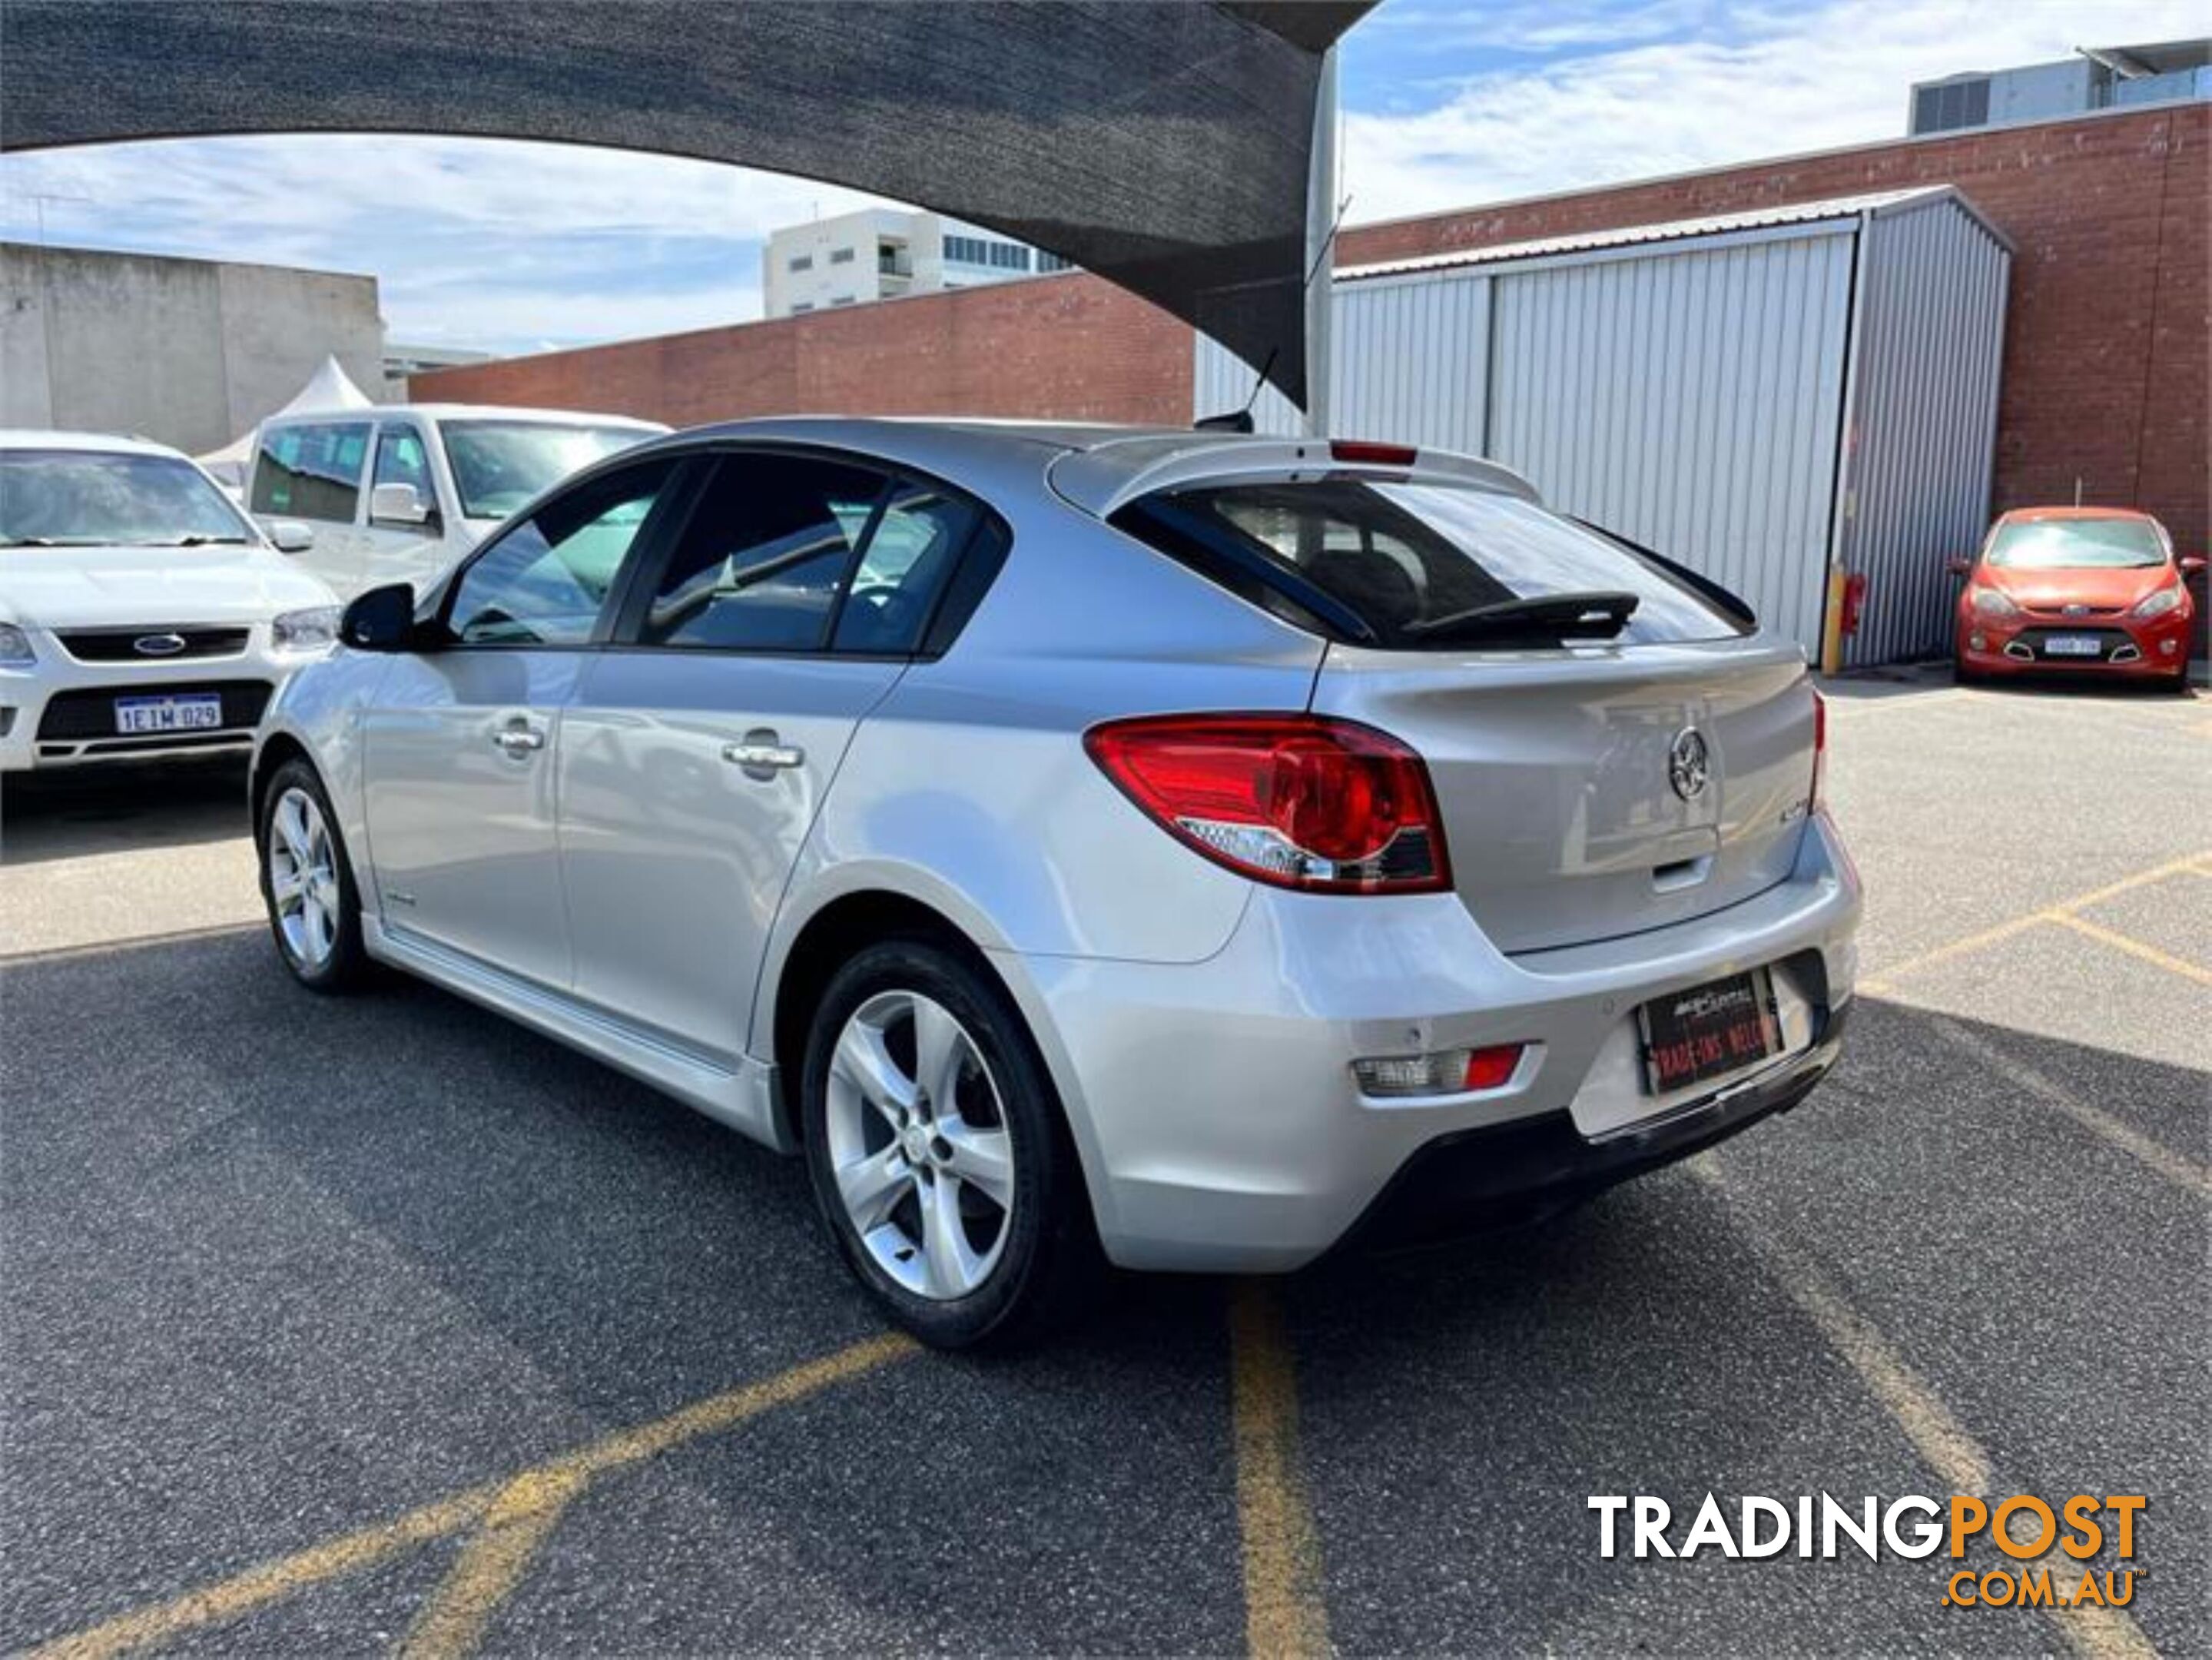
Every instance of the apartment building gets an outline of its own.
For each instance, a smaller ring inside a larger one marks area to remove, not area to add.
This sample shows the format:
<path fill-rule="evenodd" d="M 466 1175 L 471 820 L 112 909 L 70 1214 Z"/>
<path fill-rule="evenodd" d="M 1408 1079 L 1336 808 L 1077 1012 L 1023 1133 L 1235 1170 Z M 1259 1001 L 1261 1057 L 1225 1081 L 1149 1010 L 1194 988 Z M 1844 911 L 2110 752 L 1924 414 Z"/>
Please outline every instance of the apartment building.
<path fill-rule="evenodd" d="M 1024 244 L 930 212 L 870 209 L 784 228 L 771 234 L 765 248 L 763 293 L 766 317 L 778 319 L 917 294 L 946 291 L 1067 269 L 1067 262 Z"/>

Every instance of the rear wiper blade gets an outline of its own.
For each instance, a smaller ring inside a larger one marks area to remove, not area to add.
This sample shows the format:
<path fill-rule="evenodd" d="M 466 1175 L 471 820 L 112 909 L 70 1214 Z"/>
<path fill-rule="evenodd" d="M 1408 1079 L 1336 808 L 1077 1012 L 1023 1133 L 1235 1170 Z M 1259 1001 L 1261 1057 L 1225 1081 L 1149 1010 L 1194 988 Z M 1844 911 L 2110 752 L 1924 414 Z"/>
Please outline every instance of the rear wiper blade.
<path fill-rule="evenodd" d="M 1407 636 L 1501 635 L 1550 638 L 1610 639 L 1620 633 L 1640 605 L 1640 597 L 1626 592 L 1593 591 L 1508 599 L 1404 624 L 1400 631 Z"/>

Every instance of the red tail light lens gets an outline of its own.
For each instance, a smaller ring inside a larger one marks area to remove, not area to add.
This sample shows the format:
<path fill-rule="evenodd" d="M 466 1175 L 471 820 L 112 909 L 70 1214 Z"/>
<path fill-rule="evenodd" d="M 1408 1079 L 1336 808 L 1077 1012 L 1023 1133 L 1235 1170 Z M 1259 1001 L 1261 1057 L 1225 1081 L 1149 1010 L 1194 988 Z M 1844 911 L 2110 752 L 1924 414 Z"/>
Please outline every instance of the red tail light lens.
<path fill-rule="evenodd" d="M 1292 889 L 1334 892 L 1430 892 L 1451 887 L 1443 830 L 1426 769 L 1418 754 L 1392 737 L 1355 723 L 1316 715 L 1159 716 L 1106 723 L 1085 734 L 1085 748 L 1100 769 L 1153 820 L 1204 855 L 1251 879 Z"/>
<path fill-rule="evenodd" d="M 1810 803 L 1811 810 L 1817 812 L 1822 805 L 1825 791 L 1826 756 L 1827 736 L 1826 703 L 1824 696 L 1815 689 L 1813 693 L 1814 702 L 1815 751 Z"/>

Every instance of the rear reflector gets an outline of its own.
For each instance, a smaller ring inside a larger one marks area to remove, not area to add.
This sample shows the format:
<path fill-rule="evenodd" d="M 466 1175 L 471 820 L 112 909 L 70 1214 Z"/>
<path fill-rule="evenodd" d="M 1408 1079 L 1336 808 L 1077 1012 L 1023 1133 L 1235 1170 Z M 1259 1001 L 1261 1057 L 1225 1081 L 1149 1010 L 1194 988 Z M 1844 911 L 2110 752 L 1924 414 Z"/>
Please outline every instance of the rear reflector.
<path fill-rule="evenodd" d="M 1106 723 L 1085 733 L 1085 746 L 1098 767 L 1153 821 L 1205 856 L 1255 880 L 1292 889 L 1340 893 L 1408 893 L 1444 891 L 1451 887 L 1443 826 L 1425 766 L 1417 754 L 1395 738 L 1354 722 L 1306 714 L 1156 716 Z"/>
<path fill-rule="evenodd" d="M 1500 1087 L 1509 1081 L 1518 1066 L 1522 1049 L 1520 1043 L 1492 1046 L 1468 1051 L 1462 1086 L 1468 1091 Z"/>
<path fill-rule="evenodd" d="M 1471 1049 L 1463 1048 L 1418 1055 L 1363 1059 L 1353 1061 L 1355 1078 L 1363 1094 L 1376 1098 L 1446 1095 L 1498 1089 L 1510 1082 L 1518 1069 L 1526 1045 L 1513 1043 Z"/>
<path fill-rule="evenodd" d="M 1333 441 L 1330 445 L 1331 460 L 1346 464 L 1362 464 L 1410 467 L 1417 462 L 1419 451 L 1413 447 L 1363 441 Z"/>

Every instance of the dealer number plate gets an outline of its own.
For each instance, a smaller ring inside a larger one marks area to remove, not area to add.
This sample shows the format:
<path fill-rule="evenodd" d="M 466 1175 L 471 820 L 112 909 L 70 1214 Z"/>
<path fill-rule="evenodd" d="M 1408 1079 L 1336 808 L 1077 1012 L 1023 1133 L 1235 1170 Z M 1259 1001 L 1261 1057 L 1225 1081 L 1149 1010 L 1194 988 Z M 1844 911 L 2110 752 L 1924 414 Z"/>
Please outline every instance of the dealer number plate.
<path fill-rule="evenodd" d="M 1647 1087 L 1655 1094 L 1668 1092 L 1751 1066 L 1781 1052 L 1783 1038 L 1768 970 L 1759 969 L 1674 993 L 1641 1006 L 1638 1012 L 1644 1055 Z"/>
<path fill-rule="evenodd" d="M 2102 642 L 2095 636 L 2053 635 L 2045 638 L 2043 648 L 2045 656 L 2069 656 L 2098 657 L 2102 655 Z"/>
<path fill-rule="evenodd" d="M 120 733 L 136 735 L 216 729 L 222 725 L 222 699 L 219 694 L 118 698 L 115 702 L 116 730 Z"/>

